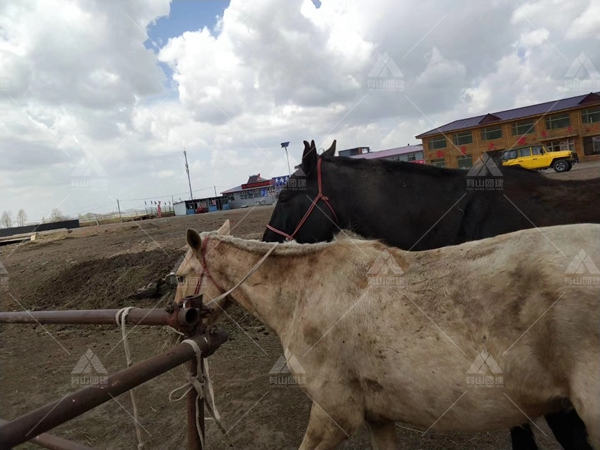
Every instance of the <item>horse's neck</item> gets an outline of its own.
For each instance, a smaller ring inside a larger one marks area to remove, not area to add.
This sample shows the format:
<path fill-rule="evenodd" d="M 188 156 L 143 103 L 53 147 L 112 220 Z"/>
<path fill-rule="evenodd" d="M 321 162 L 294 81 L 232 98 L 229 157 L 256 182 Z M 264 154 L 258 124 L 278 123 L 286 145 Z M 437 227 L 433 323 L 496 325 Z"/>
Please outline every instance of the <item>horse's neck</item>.
<path fill-rule="evenodd" d="M 340 227 L 349 229 L 367 238 L 382 239 L 390 245 L 408 249 L 418 240 L 423 237 L 425 230 L 436 222 L 444 211 L 431 211 L 417 207 L 415 200 L 422 202 L 431 192 L 435 184 L 444 183 L 439 195 L 446 194 L 456 189 L 458 179 L 437 179 L 434 175 L 409 171 L 403 172 L 399 170 L 388 171 L 381 168 L 377 173 L 371 168 L 357 166 L 325 167 L 333 176 L 324 176 L 324 193 L 336 202 L 335 207 Z M 351 183 L 340 181 L 333 172 L 336 169 L 345 170 L 344 179 L 352 179 Z M 436 247 L 436 245 L 427 245 L 426 241 L 431 237 L 426 236 L 422 242 L 423 249 Z M 450 205 L 460 198 L 460 193 L 449 197 Z M 448 214 L 445 218 L 446 223 L 452 218 Z M 381 221 L 382 214 L 385 214 L 385 222 Z M 382 209 L 382 205 L 390 206 Z M 418 227 L 414 224 L 424 224 Z"/>
<path fill-rule="evenodd" d="M 273 330 L 280 336 L 292 318 L 295 305 L 286 301 L 289 297 L 285 292 L 286 283 L 279 272 L 277 290 L 273 288 L 273 275 L 278 268 L 269 256 L 252 275 L 237 288 L 231 295 L 234 300 L 256 318 Z M 217 243 L 209 245 L 206 258 L 208 269 L 215 281 L 225 290 L 231 289 L 251 271 L 268 251 L 266 246 L 264 252 L 257 253 L 241 248 L 230 242 L 222 241 L 214 248 Z"/>

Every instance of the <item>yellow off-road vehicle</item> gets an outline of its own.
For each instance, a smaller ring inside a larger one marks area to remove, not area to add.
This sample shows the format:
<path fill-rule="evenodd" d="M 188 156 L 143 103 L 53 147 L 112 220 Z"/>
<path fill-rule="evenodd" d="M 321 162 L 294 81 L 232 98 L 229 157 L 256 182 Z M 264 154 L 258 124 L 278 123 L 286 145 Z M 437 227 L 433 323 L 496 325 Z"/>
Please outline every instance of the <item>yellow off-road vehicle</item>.
<path fill-rule="evenodd" d="M 576 153 L 569 150 L 550 152 L 542 145 L 533 145 L 507 150 L 502 156 L 502 166 L 511 166 L 518 165 L 524 168 L 534 170 L 546 169 L 551 167 L 557 172 L 566 172 L 571 170 L 573 164 L 578 162 L 578 157 Z"/>

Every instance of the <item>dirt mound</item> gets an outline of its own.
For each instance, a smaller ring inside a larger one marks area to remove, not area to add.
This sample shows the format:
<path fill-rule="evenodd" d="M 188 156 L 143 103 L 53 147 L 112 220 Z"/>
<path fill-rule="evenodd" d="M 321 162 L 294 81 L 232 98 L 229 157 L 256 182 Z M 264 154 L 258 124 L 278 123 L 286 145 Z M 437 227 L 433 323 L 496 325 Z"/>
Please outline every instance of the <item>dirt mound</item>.
<path fill-rule="evenodd" d="M 44 280 L 31 287 L 27 293 L 27 299 L 29 304 L 36 309 L 112 309 L 129 305 L 133 302 L 130 297 L 137 289 L 146 285 L 150 282 L 158 282 L 173 269 L 181 254 L 166 255 L 161 249 L 146 252 L 121 254 L 111 257 L 76 263 L 58 273 L 56 277 Z"/>

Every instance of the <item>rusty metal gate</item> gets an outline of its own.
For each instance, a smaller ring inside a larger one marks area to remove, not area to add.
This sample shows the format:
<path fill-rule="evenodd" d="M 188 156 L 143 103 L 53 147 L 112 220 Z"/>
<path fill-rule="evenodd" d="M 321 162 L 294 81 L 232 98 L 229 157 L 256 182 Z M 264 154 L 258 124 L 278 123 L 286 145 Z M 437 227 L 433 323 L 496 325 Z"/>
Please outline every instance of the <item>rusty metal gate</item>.
<path fill-rule="evenodd" d="M 188 340 L 169 350 L 107 377 L 106 383 L 96 387 L 90 386 L 71 393 L 62 399 L 53 402 L 10 421 L 0 420 L 0 450 L 8 449 L 28 441 L 46 448 L 60 450 L 90 450 L 89 447 L 47 434 L 46 432 L 108 401 L 112 398 L 130 390 L 184 363 L 188 363 L 190 376 L 195 377 L 199 366 L 194 345 L 201 351 L 201 358 L 206 358 L 228 339 L 224 329 L 217 327 L 206 328 L 201 319 L 212 312 L 202 304 L 201 297 L 189 297 L 179 304 L 172 303 L 165 310 L 130 308 L 123 320 L 128 324 L 158 326 L 170 326 L 184 335 Z M 118 315 L 121 309 L 103 310 L 28 311 L 18 312 L 0 312 L 0 323 L 39 324 L 95 324 L 113 325 L 118 324 Z M 204 400 L 195 389 L 190 389 L 186 395 L 187 407 L 187 441 L 189 450 L 202 450 L 200 434 L 204 435 Z M 32 429 L 35 429 L 35 436 L 30 436 Z"/>

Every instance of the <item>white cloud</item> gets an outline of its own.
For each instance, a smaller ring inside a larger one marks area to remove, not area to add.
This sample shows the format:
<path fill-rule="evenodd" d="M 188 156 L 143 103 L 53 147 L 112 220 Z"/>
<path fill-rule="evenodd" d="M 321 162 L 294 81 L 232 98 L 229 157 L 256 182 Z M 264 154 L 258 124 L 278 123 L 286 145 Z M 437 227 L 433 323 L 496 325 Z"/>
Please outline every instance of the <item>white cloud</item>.
<path fill-rule="evenodd" d="M 588 6 L 571 24 L 566 34 L 566 39 L 582 39 L 591 38 L 600 39 L 600 5 L 597 1 L 591 0 Z"/>
<path fill-rule="evenodd" d="M 536 47 L 541 45 L 548 40 L 549 36 L 549 31 L 545 29 L 537 29 L 526 34 L 525 32 L 522 36 L 520 40 L 523 45 L 529 47 Z"/>
<path fill-rule="evenodd" d="M 216 185 L 219 191 L 242 183 L 253 173 L 267 174 L 282 157 L 281 141 L 291 141 L 289 157 L 299 161 L 305 139 L 315 139 L 323 149 L 337 138 L 339 149 L 365 145 L 375 150 L 415 143 L 415 134 L 461 117 L 557 98 L 564 94 L 564 74 L 581 51 L 600 69 L 598 6 L 595 2 L 568 3 L 557 0 L 501 0 L 490 3 L 469 0 L 460 7 L 448 0 L 432 4 L 415 0 L 399 3 L 395 0 L 323 0 L 318 10 L 310 0 L 256 0 L 251 2 L 232 0 L 214 29 L 205 28 L 184 33 L 156 46 L 148 41 L 145 33 L 157 19 L 169 14 L 169 0 L 67 3 L 56 0 L 22 2 L 15 0 L 0 5 L 0 188 L 10 193 L 1 197 L 0 210 L 25 208 L 43 195 L 43 202 L 29 212 L 31 220 L 48 214 L 59 202 L 64 212 L 74 213 L 112 202 L 107 197 L 123 199 L 125 208 L 135 207 L 126 200 L 188 191 L 182 152 L 187 149 L 193 188 L 204 189 Z M 405 92 L 368 92 L 366 81 L 369 72 L 382 53 L 387 52 L 403 73 Z M 109 180 L 108 192 L 76 192 L 71 189 L 71 173 L 88 154 L 98 159 Z M 160 63 L 169 67 L 168 76 L 161 70 Z"/>
<path fill-rule="evenodd" d="M 443 57 L 439 50 L 435 46 L 430 53 L 426 55 L 427 65 L 424 71 L 416 77 L 416 85 L 422 87 L 429 89 L 450 84 L 453 85 L 457 82 L 461 82 L 464 78 L 466 74 L 466 68 L 459 62 L 455 61 L 451 61 Z"/>

